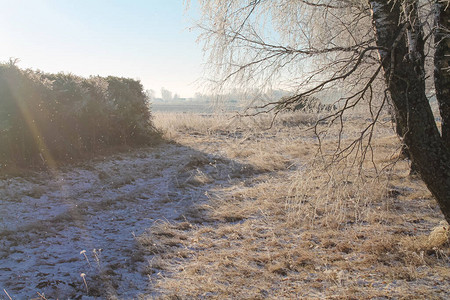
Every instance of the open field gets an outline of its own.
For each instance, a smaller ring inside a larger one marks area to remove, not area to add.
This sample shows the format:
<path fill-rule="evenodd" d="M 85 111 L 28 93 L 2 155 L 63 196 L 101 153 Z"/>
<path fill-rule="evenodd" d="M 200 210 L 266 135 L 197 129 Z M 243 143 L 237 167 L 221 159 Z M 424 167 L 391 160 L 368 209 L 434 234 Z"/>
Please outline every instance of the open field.
<path fill-rule="evenodd" d="M 159 145 L 96 159 L 50 172 L 39 172 L 20 177 L 5 177 L 0 180 L 1 199 L 0 206 L 0 291 L 6 290 L 13 299 L 42 299 L 37 292 L 49 299 L 151 299 L 155 298 L 172 299 L 260 299 L 264 298 L 295 299 L 445 299 L 450 297 L 450 268 L 447 224 L 441 224 L 442 216 L 437 205 L 419 178 L 409 176 L 409 164 L 398 155 L 400 145 L 388 121 L 374 131 L 373 152 L 362 165 L 351 156 L 330 166 L 328 159 L 337 145 L 334 137 L 340 128 L 321 124 L 330 134 L 322 139 L 322 153 L 318 152 L 319 140 L 309 128 L 317 117 L 300 113 L 280 115 L 269 130 L 272 119 L 265 115 L 252 118 L 237 118 L 227 114 L 215 115 L 156 113 L 153 120 L 168 141 Z M 362 120 L 355 118 L 347 122 L 349 130 L 343 135 L 343 143 L 354 140 Z M 6 294 L 0 293 L 0 299 L 9 299 Z"/>
<path fill-rule="evenodd" d="M 208 190 L 209 201 L 199 207 L 206 218 L 202 223 L 161 223 L 139 237 L 145 247 L 149 244 L 167 245 L 162 249 L 158 249 L 149 266 L 162 274 L 155 284 L 163 298 L 228 298 L 245 299 L 272 298 L 389 299 L 449 299 L 450 262 L 448 256 L 448 224 L 439 224 L 443 218 L 435 202 L 419 178 L 409 176 L 409 163 L 399 158 L 399 142 L 389 122 L 377 128 L 373 144 L 374 154 L 360 168 L 351 157 L 329 167 L 317 154 L 318 142 L 313 133 L 306 130 L 315 117 L 293 114 L 280 116 L 271 130 L 264 130 L 271 122 L 267 115 L 256 119 L 238 119 L 221 116 L 199 118 L 191 115 L 157 116 L 156 123 L 165 128 L 167 137 L 206 153 L 214 153 L 238 163 L 251 166 L 251 171 L 237 183 Z M 349 132 L 343 142 L 350 141 L 356 136 L 356 130 L 362 120 L 348 121 Z M 322 152 L 325 156 L 335 148 L 335 139 L 324 140 Z M 204 166 L 197 167 L 199 174 L 206 174 Z M 339 129 L 330 127 L 331 137 Z"/>

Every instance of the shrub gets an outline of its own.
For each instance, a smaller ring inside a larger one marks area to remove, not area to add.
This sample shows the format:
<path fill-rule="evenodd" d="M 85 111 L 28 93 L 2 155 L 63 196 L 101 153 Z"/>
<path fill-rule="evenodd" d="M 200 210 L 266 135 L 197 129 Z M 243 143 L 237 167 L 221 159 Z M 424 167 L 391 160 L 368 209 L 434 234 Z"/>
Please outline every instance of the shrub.
<path fill-rule="evenodd" d="M 141 83 L 133 79 L 113 77 L 95 77 L 85 78 L 65 73 L 51 74 L 36 71 L 19 69 L 13 61 L 5 64 L 0 64 L 0 164 L 4 168 L 12 165 L 26 167 L 49 162 L 49 160 L 64 161 L 81 157 L 84 153 L 95 153 L 108 147 L 123 145 L 136 146 L 152 144 L 159 136 L 152 123 L 148 102 Z"/>

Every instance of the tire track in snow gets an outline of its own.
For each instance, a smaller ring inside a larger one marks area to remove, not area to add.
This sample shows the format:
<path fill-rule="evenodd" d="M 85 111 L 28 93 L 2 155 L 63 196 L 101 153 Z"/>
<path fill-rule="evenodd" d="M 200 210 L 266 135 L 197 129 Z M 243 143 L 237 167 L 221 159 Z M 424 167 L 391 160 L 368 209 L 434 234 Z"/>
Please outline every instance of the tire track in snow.
<path fill-rule="evenodd" d="M 14 299 L 25 299 L 38 298 L 37 292 L 44 293 L 48 299 L 86 299 L 107 296 L 111 298 L 129 299 L 137 297 L 139 293 L 150 293 L 148 276 L 142 271 L 146 264 L 145 258 L 136 246 L 133 234 L 139 234 L 159 219 L 173 220 L 181 216 L 194 202 L 203 200 L 205 187 L 180 184 L 177 179 L 194 156 L 213 161 L 211 157 L 190 148 L 175 144 L 165 144 L 155 149 L 140 150 L 129 154 L 120 154 L 103 161 L 93 161 L 88 165 L 60 171 L 52 176 L 43 172 L 31 177 L 0 180 L 0 290 L 6 289 Z M 81 273 L 86 274 L 84 283 Z"/>

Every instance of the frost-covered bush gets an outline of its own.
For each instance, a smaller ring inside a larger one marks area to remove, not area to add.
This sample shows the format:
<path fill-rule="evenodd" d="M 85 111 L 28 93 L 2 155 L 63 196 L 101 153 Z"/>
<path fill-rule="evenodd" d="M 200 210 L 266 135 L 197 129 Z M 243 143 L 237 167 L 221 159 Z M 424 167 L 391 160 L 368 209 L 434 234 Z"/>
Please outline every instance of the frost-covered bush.
<path fill-rule="evenodd" d="M 14 165 L 27 166 L 49 162 L 48 160 L 62 161 L 75 159 L 86 153 L 94 153 L 109 146 L 128 145 L 145 145 L 154 142 L 158 135 L 152 123 L 148 102 L 141 83 L 132 79 L 113 77 L 97 77 L 84 78 L 70 74 L 49 74 L 37 71 L 19 69 L 14 62 L 0 64 L 0 160 L 1 168 Z"/>

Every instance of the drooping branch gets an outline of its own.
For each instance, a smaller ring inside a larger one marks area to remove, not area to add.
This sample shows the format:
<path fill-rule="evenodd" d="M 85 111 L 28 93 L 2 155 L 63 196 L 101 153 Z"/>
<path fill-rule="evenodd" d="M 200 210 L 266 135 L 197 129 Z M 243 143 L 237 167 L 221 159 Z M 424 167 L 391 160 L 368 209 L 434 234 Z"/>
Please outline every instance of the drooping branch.
<path fill-rule="evenodd" d="M 204 33 L 205 47 L 208 51 L 213 78 L 222 88 L 250 87 L 254 89 L 276 86 L 281 89 L 287 88 L 292 96 L 257 104 L 254 111 L 246 111 L 244 115 L 254 115 L 266 112 L 274 112 L 275 116 L 284 108 L 290 108 L 306 98 L 322 92 L 335 91 L 330 100 L 339 102 L 338 108 L 322 119 L 330 124 L 337 123 L 339 127 L 337 149 L 332 155 L 334 160 L 345 159 L 354 151 L 364 158 L 371 149 L 373 130 L 388 99 L 393 108 L 400 135 L 411 155 L 411 160 L 417 164 L 419 173 L 438 202 L 447 220 L 450 221 L 450 154 L 439 133 L 427 96 L 425 55 L 436 49 L 436 92 L 443 117 L 443 135 L 446 136 L 447 124 L 450 138 L 450 102 L 449 98 L 448 13 L 449 0 L 366 0 L 263 0 L 245 1 L 201 0 L 204 16 L 201 27 Z M 344 113 L 362 102 L 369 106 L 365 125 L 361 126 L 360 136 L 348 144 L 343 144 Z M 433 31 L 428 24 L 430 4 L 434 1 L 437 13 L 436 27 Z M 436 37 L 435 44 L 430 47 L 425 44 L 434 33 Z M 321 131 L 317 133 L 320 142 Z M 375 97 L 376 93 L 385 97 Z"/>
<path fill-rule="evenodd" d="M 324 3 L 318 2 L 320 3 L 314 2 L 316 3 L 306 0 L 301 0 L 299 1 L 307 5 L 320 8 L 333 9 L 341 9 L 350 7 L 354 4 L 350 1 L 346 0 L 334 1 L 330 0 L 328 1 L 324 1 Z M 334 2 L 341 2 L 335 5 L 331 4 Z"/>

